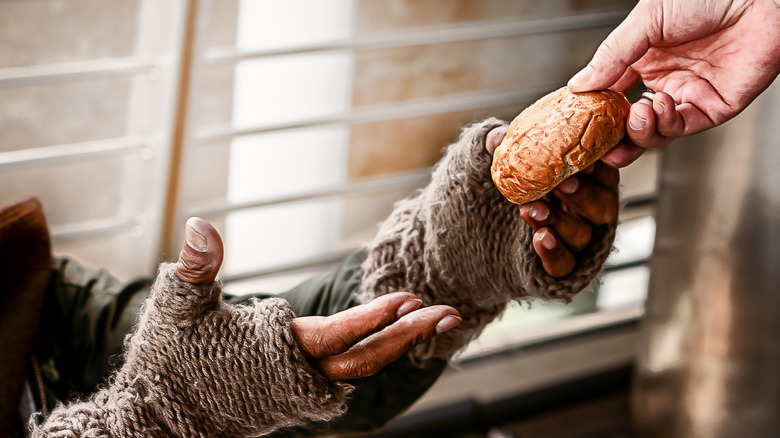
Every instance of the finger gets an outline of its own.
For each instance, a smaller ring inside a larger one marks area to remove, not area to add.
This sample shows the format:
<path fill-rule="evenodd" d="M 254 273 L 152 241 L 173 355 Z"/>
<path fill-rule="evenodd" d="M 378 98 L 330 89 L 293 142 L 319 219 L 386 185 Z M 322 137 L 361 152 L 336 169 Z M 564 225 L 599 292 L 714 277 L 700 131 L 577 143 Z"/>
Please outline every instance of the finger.
<path fill-rule="evenodd" d="M 620 172 L 616 169 L 600 161 L 597 162 L 585 169 L 583 173 L 606 188 L 613 190 L 618 190 L 620 179 Z"/>
<path fill-rule="evenodd" d="M 223 257 L 223 243 L 219 234 L 210 223 L 200 218 L 192 217 L 185 223 L 185 241 L 180 252 L 178 262 L 176 266 L 176 275 L 183 281 L 195 284 L 206 284 L 214 281 L 220 268 Z"/>
<path fill-rule="evenodd" d="M 652 108 L 655 114 L 656 122 L 656 130 L 661 136 L 675 138 L 684 135 L 685 127 L 685 123 L 681 114 L 676 111 L 676 104 L 673 99 L 669 94 L 661 92 L 657 92 L 653 94 Z"/>
<path fill-rule="evenodd" d="M 611 90 L 616 91 L 623 93 L 627 93 L 633 89 L 642 82 L 641 76 L 631 67 L 629 66 L 623 75 L 616 83 L 609 87 Z"/>
<path fill-rule="evenodd" d="M 641 99 L 632 105 L 629 115 L 627 126 L 627 133 L 631 141 L 639 147 L 648 148 L 656 148 L 661 147 L 669 143 L 671 139 L 658 133 L 656 125 L 656 118 L 652 102 L 647 99 Z"/>
<path fill-rule="evenodd" d="M 573 270 L 576 263 L 575 259 L 571 252 L 563 245 L 558 240 L 553 231 L 549 228 L 545 227 L 536 231 L 533 240 L 534 249 L 541 259 L 544 270 L 552 277 L 562 277 L 567 275 Z"/>
<path fill-rule="evenodd" d="M 592 230 L 591 225 L 579 217 L 565 212 L 554 206 L 549 205 L 543 201 L 536 201 L 530 204 L 530 208 L 521 208 L 521 217 L 535 230 L 547 226 L 551 227 L 569 249 L 575 253 L 580 251 L 586 247 L 592 236 Z"/>
<path fill-rule="evenodd" d="M 437 305 L 415 311 L 403 317 L 383 330 L 363 340 L 345 352 L 334 356 L 330 356 L 320 359 L 317 363 L 322 373 L 332 381 L 353 379 L 371 376 L 418 345 L 427 341 L 435 335 L 448 330 L 459 324 L 461 320 L 459 313 L 453 307 Z"/>
<path fill-rule="evenodd" d="M 599 47 L 588 65 L 582 70 L 569 80 L 568 85 L 572 92 L 581 92 L 605 89 L 616 84 L 623 77 L 630 65 L 640 59 L 647 51 L 652 43 L 659 39 L 655 30 L 659 27 L 652 25 L 655 17 L 644 2 L 640 2 L 617 28 L 615 28 Z"/>
<path fill-rule="evenodd" d="M 683 120 L 684 127 L 683 131 L 686 136 L 698 133 L 711 128 L 717 125 L 710 117 L 693 104 L 689 103 L 684 103 L 676 106 L 676 110 Z"/>
<path fill-rule="evenodd" d="M 624 139 L 619 144 L 602 156 L 601 161 L 613 168 L 617 169 L 627 166 L 637 160 L 646 150 L 646 149 L 636 145 L 628 139 Z"/>
<path fill-rule="evenodd" d="M 610 223 L 617 219 L 619 204 L 617 192 L 606 188 L 585 177 L 575 175 L 566 179 L 552 193 L 569 207 L 573 212 L 583 217 L 592 223 L 598 225 Z"/>
<path fill-rule="evenodd" d="M 304 352 L 309 358 L 317 358 L 342 353 L 364 338 L 392 323 L 401 317 L 416 309 L 422 304 L 422 300 L 407 292 L 396 292 L 379 297 L 366 304 L 360 305 L 326 317 L 316 316 L 295 318 L 291 324 L 291 329 L 296 340 Z"/>
<path fill-rule="evenodd" d="M 489 131 L 486 137 L 485 144 L 486 149 L 488 153 L 492 155 L 496 148 L 500 145 L 504 138 L 507 132 L 508 126 L 504 125 L 495 128 Z"/>

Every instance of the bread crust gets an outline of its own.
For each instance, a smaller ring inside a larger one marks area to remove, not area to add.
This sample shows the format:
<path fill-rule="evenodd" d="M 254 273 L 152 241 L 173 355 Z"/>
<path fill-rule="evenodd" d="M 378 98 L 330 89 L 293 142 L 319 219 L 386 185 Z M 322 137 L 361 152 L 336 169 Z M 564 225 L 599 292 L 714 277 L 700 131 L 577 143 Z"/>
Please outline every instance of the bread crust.
<path fill-rule="evenodd" d="M 491 170 L 493 181 L 501 193 L 513 203 L 522 204 L 541 198 L 569 176 L 591 165 L 619 142 L 625 134 L 625 125 L 631 105 L 623 94 L 609 90 L 580 93 L 571 93 L 565 86 L 543 97 L 520 113 L 510 124 L 505 138 L 494 152 Z"/>

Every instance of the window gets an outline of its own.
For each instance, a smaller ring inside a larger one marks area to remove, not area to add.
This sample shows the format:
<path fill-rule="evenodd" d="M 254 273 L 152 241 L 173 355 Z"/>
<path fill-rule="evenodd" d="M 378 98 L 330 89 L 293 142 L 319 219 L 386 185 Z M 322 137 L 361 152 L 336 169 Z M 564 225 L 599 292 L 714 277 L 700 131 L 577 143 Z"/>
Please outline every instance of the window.
<path fill-rule="evenodd" d="M 103 267 L 121 278 L 152 274 L 158 262 L 176 257 L 186 217 L 200 215 L 215 224 L 225 239 L 227 252 L 222 274 L 229 292 L 281 291 L 313 273 L 325 271 L 374 235 L 378 223 L 391 211 L 392 204 L 425 183 L 444 146 L 456 138 L 460 125 L 492 115 L 508 119 L 545 93 L 560 86 L 589 59 L 599 42 L 625 17 L 634 2 L 619 0 L 531 0 L 353 0 L 283 1 L 32 0 L 0 2 L 0 128 L 4 134 L 0 150 L 0 203 L 34 195 L 42 200 L 53 234 L 56 254 L 71 255 L 88 266 Z M 572 305 L 515 306 L 465 354 L 482 355 L 534 338 L 555 335 L 562 321 L 577 322 L 571 331 L 640 317 L 648 274 L 645 263 L 652 250 L 654 231 L 652 210 L 658 154 L 649 153 L 623 173 L 625 208 L 614 255 L 599 287 L 579 295 Z"/>

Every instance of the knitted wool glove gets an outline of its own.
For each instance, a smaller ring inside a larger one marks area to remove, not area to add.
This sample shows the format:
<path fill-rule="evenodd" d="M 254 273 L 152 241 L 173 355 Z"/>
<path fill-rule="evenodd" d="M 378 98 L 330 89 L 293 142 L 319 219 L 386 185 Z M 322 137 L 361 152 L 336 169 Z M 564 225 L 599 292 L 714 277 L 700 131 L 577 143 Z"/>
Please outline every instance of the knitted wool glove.
<path fill-rule="evenodd" d="M 33 437 L 169 437 L 257 436 L 270 433 L 277 428 L 300 425 L 308 421 L 326 421 L 343 413 L 345 396 L 351 389 L 345 385 L 331 383 L 311 367 L 293 337 L 289 326 L 293 315 L 286 301 L 279 299 L 253 300 L 246 306 L 232 306 L 222 302 L 219 280 L 209 285 L 193 285 L 177 279 L 174 264 L 164 264 L 141 313 L 136 332 L 127 341 L 125 363 L 113 377 L 109 385 L 88 400 L 56 408 L 41 426 L 33 427 Z"/>
<path fill-rule="evenodd" d="M 449 357 L 476 336 L 487 323 L 501 312 L 509 300 L 529 297 L 566 301 L 589 284 L 602 267 L 610 251 L 615 233 L 616 223 L 595 227 L 588 247 L 576 254 L 577 262 L 575 269 L 564 278 L 554 278 L 545 273 L 532 245 L 533 230 L 522 221 L 518 206 L 507 201 L 493 185 L 490 170 L 492 158 L 485 148 L 485 138 L 490 129 L 507 124 L 494 118 L 465 127 L 458 141 L 449 146 L 444 156 L 433 170 L 431 182 L 415 196 L 397 203 L 392 214 L 381 226 L 377 236 L 369 246 L 359 301 L 366 302 L 377 296 L 396 291 L 409 291 L 419 296 L 425 305 L 448 304 L 458 308 L 464 319 L 460 325 L 412 351 L 412 358 L 418 361 L 431 357 Z"/>

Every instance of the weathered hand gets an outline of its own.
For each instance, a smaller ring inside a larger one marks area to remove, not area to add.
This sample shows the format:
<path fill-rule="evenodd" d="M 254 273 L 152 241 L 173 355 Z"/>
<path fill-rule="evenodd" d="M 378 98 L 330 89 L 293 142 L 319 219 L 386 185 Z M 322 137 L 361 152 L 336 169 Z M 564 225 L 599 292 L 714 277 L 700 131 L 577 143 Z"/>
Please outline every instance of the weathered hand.
<path fill-rule="evenodd" d="M 331 381 L 360 378 L 372 375 L 422 342 L 457 325 L 461 321 L 459 313 L 450 306 L 432 306 L 418 310 L 422 302 L 413 293 L 397 292 L 380 297 L 368 303 L 328 316 L 315 316 L 296 318 L 291 323 L 292 333 L 304 353 L 317 368 Z M 212 226 L 201 218 L 191 218 L 186 225 L 186 237 L 177 266 L 177 276 L 184 281 L 196 284 L 210 283 L 215 279 L 221 263 L 223 248 L 220 236 Z"/>
<path fill-rule="evenodd" d="M 554 277 L 562 277 L 570 273 L 576 265 L 576 254 L 588 245 L 591 239 L 593 225 L 601 225 L 611 223 L 617 218 L 619 206 L 618 192 L 619 176 L 618 170 L 598 162 L 583 171 L 564 180 L 551 194 L 555 201 L 550 196 L 519 207 L 522 217 L 535 231 L 533 242 L 534 248 L 541 259 L 545 272 Z M 502 141 L 507 131 L 507 127 L 503 126 L 493 129 L 488 133 L 485 144 L 488 151 L 491 155 Z"/>
<path fill-rule="evenodd" d="M 296 318 L 292 324 L 293 333 L 307 356 L 313 360 L 319 370 L 332 381 L 368 377 L 408 352 L 417 345 L 427 341 L 433 336 L 448 330 L 462 322 L 459 313 L 450 306 L 438 305 L 416 310 L 423 302 L 414 295 L 406 292 L 397 292 L 379 297 L 366 304 L 354 307 L 327 317 L 315 316 Z"/>
<path fill-rule="evenodd" d="M 643 99 L 632 106 L 627 129 L 629 140 L 618 146 L 603 157 L 604 161 L 616 167 L 626 166 L 640 156 L 645 148 L 661 147 L 677 137 L 693 134 L 721 124 L 738 114 L 774 81 L 780 71 L 780 1 L 776 0 L 646 0 L 640 2 L 629 15 L 608 37 L 599 48 L 588 66 L 570 80 L 569 88 L 576 92 L 609 88 L 626 92 L 641 82 L 656 93 L 653 101 Z"/>

